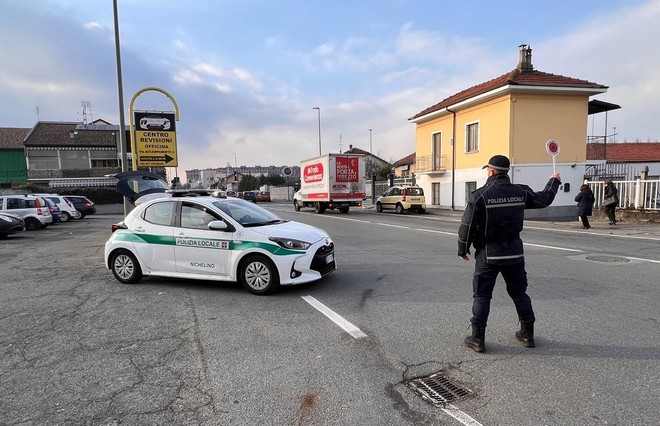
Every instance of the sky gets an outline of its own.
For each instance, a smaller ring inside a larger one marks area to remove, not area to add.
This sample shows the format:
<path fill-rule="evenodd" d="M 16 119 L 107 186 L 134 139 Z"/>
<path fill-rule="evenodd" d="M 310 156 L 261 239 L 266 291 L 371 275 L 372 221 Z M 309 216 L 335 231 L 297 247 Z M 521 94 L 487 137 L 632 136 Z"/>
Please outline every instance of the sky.
<path fill-rule="evenodd" d="M 247 165 L 294 165 L 319 153 L 319 121 L 321 153 L 343 152 L 353 145 L 393 163 L 415 151 L 415 127 L 407 119 L 453 94 L 514 70 L 518 61 L 518 45 L 530 44 L 534 69 L 609 85 L 609 91 L 594 98 L 621 105 L 621 109 L 589 119 L 588 135 L 602 135 L 606 132 L 616 141 L 660 141 L 660 0 L 538 1 L 522 3 L 518 1 L 358 0 L 117 0 L 125 118 L 128 125 L 130 98 L 144 87 L 159 87 L 172 95 L 180 108 L 180 119 L 177 125 L 178 168 L 167 172 L 185 177 L 185 170 Z M 0 127 L 32 127 L 38 121 L 88 121 L 100 119 L 119 125 L 119 102 L 112 0 L 0 0 Z M 139 110 L 174 111 L 171 101 L 161 93 L 148 91 L 137 97 L 133 108 Z"/>

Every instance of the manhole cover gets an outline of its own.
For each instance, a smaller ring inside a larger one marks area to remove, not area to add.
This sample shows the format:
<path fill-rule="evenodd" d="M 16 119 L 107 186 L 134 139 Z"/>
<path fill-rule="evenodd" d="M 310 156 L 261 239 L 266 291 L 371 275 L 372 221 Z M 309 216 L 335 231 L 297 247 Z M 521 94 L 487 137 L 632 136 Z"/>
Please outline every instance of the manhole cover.
<path fill-rule="evenodd" d="M 630 260 L 626 258 L 619 257 L 613 256 L 607 256 L 601 255 L 603 256 L 586 256 L 586 259 L 589 260 L 601 262 L 619 262 L 623 263 L 630 262 Z"/>
<path fill-rule="evenodd" d="M 469 397 L 473 393 L 469 389 L 447 378 L 445 372 L 438 372 L 426 377 L 413 378 L 406 381 L 406 385 L 428 402 L 436 406 L 444 406 L 445 404 Z"/>

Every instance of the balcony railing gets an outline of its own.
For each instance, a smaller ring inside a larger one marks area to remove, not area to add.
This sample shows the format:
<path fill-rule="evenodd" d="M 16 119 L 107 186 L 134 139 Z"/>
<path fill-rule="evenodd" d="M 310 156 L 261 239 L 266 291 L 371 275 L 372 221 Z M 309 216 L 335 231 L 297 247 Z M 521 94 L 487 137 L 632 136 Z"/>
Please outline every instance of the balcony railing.
<path fill-rule="evenodd" d="M 417 156 L 415 162 L 415 171 L 418 173 L 431 173 L 433 172 L 444 173 L 446 170 L 445 164 L 446 160 L 446 156 L 430 155 L 424 156 Z"/>

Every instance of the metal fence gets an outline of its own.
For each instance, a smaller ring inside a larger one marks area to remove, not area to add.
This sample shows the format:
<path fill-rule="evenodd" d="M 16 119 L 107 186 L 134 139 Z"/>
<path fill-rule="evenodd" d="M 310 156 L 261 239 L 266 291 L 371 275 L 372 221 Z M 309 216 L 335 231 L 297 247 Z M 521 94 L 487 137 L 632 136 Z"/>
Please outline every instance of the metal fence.
<path fill-rule="evenodd" d="M 655 211 L 660 211 L 660 180 L 645 180 L 637 179 L 635 180 L 613 180 L 613 183 L 618 190 L 619 204 L 618 208 Z M 584 181 L 589 184 L 594 194 L 596 201 L 594 207 L 601 208 L 604 197 L 604 189 L 605 185 L 604 181 Z"/>

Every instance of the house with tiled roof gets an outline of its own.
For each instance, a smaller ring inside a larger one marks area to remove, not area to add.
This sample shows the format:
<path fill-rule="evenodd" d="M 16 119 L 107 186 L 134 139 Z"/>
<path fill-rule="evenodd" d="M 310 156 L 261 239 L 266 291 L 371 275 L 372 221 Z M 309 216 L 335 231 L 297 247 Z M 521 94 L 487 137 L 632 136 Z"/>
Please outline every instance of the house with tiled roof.
<path fill-rule="evenodd" d="M 441 208 L 464 209 L 468 194 L 485 183 L 487 176 L 482 167 L 492 155 L 503 154 L 510 158 L 512 166 L 509 176 L 514 183 L 524 183 L 539 191 L 543 188 L 554 167 L 562 176 L 563 185 L 552 206 L 546 209 L 529 211 L 528 217 L 541 216 L 563 216 L 574 213 L 574 196 L 584 177 L 586 161 L 587 126 L 590 97 L 607 92 L 608 86 L 581 79 L 548 73 L 533 69 L 532 50 L 528 45 L 520 45 L 519 50 L 519 62 L 516 68 L 500 76 L 457 93 L 419 112 L 408 120 L 415 125 L 416 139 L 416 182 L 427 192 L 427 203 Z M 558 141 L 560 148 L 553 167 L 553 160 L 546 150 L 548 140 Z"/>
<path fill-rule="evenodd" d="M 374 173 L 380 168 L 384 166 L 392 166 L 389 162 L 369 152 L 353 146 L 354 145 L 349 145 L 349 150 L 345 151 L 345 153 L 350 154 L 360 154 L 365 156 L 366 171 L 366 175 L 370 176 Z"/>
<path fill-rule="evenodd" d="M 29 128 L 0 128 L 0 188 L 15 188 L 23 186 L 27 183 L 27 170 L 26 166 L 23 142 L 25 138 L 30 130 Z"/>
<path fill-rule="evenodd" d="M 594 175 L 600 175 L 606 177 L 611 177 L 628 180 L 633 180 L 640 177 L 641 172 L 644 172 L 646 177 L 650 179 L 656 179 L 660 178 L 660 142 L 652 142 L 627 142 L 587 143 L 587 161 L 594 169 Z"/>
<path fill-rule="evenodd" d="M 416 153 L 414 152 L 394 162 L 392 166 L 395 176 L 405 178 L 411 177 L 414 172 L 415 174 L 415 165 Z"/>
<path fill-rule="evenodd" d="M 25 149 L 25 161 L 27 165 L 28 183 L 33 184 L 49 185 L 54 181 L 66 179 L 71 181 L 71 186 L 75 186 L 75 179 L 101 178 L 105 175 L 120 172 L 121 168 L 118 151 L 118 126 L 100 120 L 90 124 L 78 122 L 57 122 L 39 121 L 28 133 L 23 144 Z"/>

